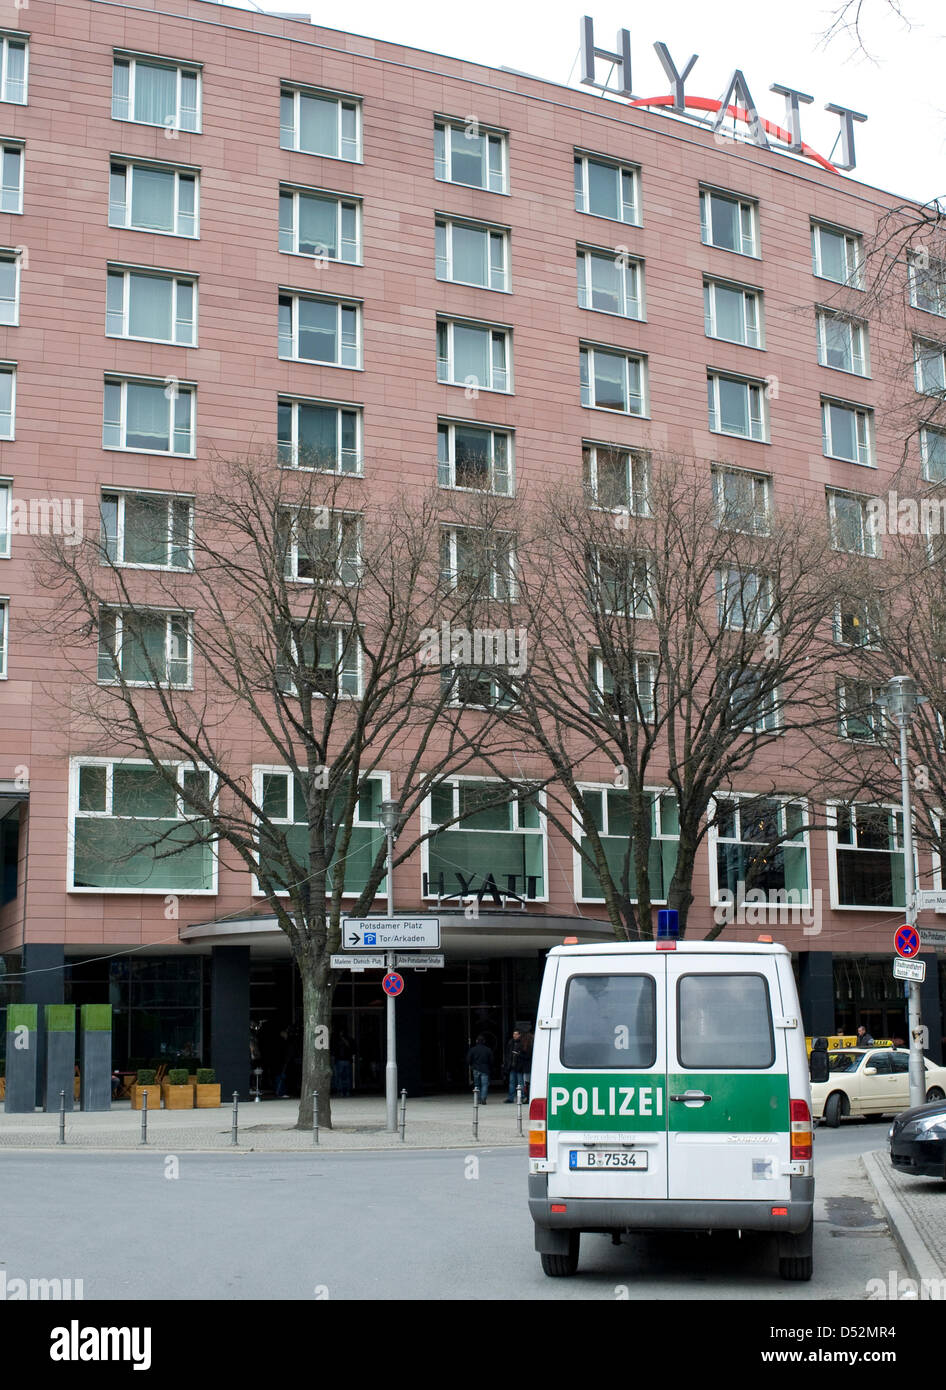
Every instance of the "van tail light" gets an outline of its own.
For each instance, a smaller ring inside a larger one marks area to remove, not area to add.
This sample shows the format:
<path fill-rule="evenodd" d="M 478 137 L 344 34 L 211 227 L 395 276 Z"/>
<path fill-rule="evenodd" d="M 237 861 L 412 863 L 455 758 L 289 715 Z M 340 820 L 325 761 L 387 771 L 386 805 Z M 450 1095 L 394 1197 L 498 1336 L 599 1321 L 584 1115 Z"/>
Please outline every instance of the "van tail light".
<path fill-rule="evenodd" d="M 529 1157 L 543 1159 L 547 1158 L 547 1132 L 546 1128 L 547 1108 L 546 1098 L 532 1098 L 529 1109 Z"/>
<path fill-rule="evenodd" d="M 812 1127 L 810 1110 L 806 1100 L 790 1100 L 790 1156 L 792 1161 L 812 1160 Z"/>

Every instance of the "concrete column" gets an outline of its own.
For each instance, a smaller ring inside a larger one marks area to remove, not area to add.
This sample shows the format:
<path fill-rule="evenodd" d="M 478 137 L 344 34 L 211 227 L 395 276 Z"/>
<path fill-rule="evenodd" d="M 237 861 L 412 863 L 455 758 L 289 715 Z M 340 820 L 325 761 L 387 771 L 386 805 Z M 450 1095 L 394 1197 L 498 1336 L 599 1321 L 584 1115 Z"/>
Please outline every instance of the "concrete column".
<path fill-rule="evenodd" d="M 36 943 L 26 943 L 23 948 L 22 968 L 24 976 L 22 990 L 22 1002 L 41 1006 L 64 1003 L 64 982 L 65 956 L 63 944 Z M 36 1087 L 35 1104 L 43 1105 L 43 1069 L 38 1065 L 36 1075 Z M 39 1050 L 42 1055 L 45 1039 L 45 1022 L 44 1007 L 39 1007 Z"/>
<path fill-rule="evenodd" d="M 222 1103 L 228 1104 L 235 1089 L 243 1100 L 248 1098 L 250 1085 L 250 947 L 214 946 L 211 953 L 211 976 L 210 1065 L 216 1070 L 216 1080 L 220 1083 Z"/>
<path fill-rule="evenodd" d="M 38 1006 L 34 1004 L 9 1005 L 7 1011 L 5 1113 L 32 1114 L 35 1110 L 39 1070 L 38 1061 L 39 1055 Z"/>
<path fill-rule="evenodd" d="M 799 954 L 799 995 L 805 1034 L 812 1037 L 833 1035 L 835 1031 L 835 1001 L 832 952 L 811 950 Z"/>
<path fill-rule="evenodd" d="M 943 1060 L 942 1037 L 942 1011 L 939 990 L 939 980 L 938 959 L 935 952 L 927 952 L 922 958 L 926 963 L 927 968 L 925 981 L 921 984 L 921 1021 L 929 1029 L 929 1046 L 926 1052 L 931 1061 L 941 1065 Z"/>
<path fill-rule="evenodd" d="M 76 1052 L 75 1045 L 75 1006 L 63 1004 L 47 1004 L 43 1009 L 45 1026 L 44 1093 L 43 1109 L 50 1113 L 59 1112 L 61 1090 L 65 1092 L 65 1106 L 68 1113 L 74 1108 L 74 1080 Z"/>
<path fill-rule="evenodd" d="M 399 1098 L 402 1089 L 406 1089 L 410 1098 L 424 1095 L 422 1064 L 422 1003 L 428 975 L 406 967 L 401 973 L 406 985 L 395 1005 L 397 1065 L 398 1069 L 397 1093 Z"/>
<path fill-rule="evenodd" d="M 107 1004 L 88 1004 L 81 1007 L 80 1063 L 81 1082 L 80 1087 L 81 1110 L 86 1111 L 108 1111 L 111 1105 L 112 1039 L 112 1006 Z"/>

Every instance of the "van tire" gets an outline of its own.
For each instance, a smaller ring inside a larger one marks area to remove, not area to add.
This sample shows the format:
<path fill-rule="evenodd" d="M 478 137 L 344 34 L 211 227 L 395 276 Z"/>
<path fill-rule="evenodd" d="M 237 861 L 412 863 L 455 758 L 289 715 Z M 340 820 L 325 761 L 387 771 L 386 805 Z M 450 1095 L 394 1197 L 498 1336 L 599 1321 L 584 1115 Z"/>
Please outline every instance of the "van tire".
<path fill-rule="evenodd" d="M 780 1236 L 778 1245 L 779 1263 L 779 1275 L 783 1280 L 799 1282 L 811 1280 L 813 1272 L 813 1217 L 804 1231 L 794 1235 Z"/>
<path fill-rule="evenodd" d="M 579 1260 L 580 1238 L 580 1231 L 570 1231 L 568 1239 L 568 1251 L 564 1254 L 551 1254 L 541 1253 L 540 1258 L 543 1271 L 548 1277 L 566 1277 L 574 1275 L 577 1271 Z"/>
<path fill-rule="evenodd" d="M 844 1112 L 843 1097 L 840 1092 L 834 1092 L 828 1098 L 825 1104 L 823 1115 L 825 1124 L 829 1127 L 839 1128 L 841 1116 Z"/>

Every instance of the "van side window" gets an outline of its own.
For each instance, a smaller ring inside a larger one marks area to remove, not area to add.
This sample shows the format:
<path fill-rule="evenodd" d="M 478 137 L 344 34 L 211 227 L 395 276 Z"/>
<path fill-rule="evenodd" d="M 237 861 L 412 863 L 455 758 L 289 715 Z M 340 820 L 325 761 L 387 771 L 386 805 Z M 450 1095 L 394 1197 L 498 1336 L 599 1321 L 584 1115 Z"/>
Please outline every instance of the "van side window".
<path fill-rule="evenodd" d="M 561 1064 L 571 1068 L 649 1068 L 656 1061 L 656 985 L 651 975 L 601 975 L 571 976 L 567 985 L 560 1051 Z"/>
<path fill-rule="evenodd" d="M 774 1037 L 767 981 L 762 976 L 742 974 L 736 975 L 683 975 L 678 982 L 678 1057 L 681 1065 L 688 1068 L 716 1068 L 743 1069 L 771 1067 L 775 1059 Z"/>

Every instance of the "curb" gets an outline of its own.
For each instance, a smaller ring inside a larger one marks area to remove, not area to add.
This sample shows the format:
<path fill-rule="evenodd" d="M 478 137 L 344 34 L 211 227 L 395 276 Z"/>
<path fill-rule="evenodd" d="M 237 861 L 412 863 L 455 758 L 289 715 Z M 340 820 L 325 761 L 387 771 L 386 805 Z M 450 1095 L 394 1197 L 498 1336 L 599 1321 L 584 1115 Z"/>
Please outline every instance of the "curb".
<path fill-rule="evenodd" d="M 867 1173 L 886 1217 L 895 1241 L 903 1256 L 912 1278 L 918 1281 L 929 1280 L 942 1281 L 946 1272 L 940 1266 L 915 1223 L 889 1181 L 881 1156 L 883 1150 L 866 1153 L 861 1156 Z"/>
<path fill-rule="evenodd" d="M 186 1148 L 180 1145 L 162 1145 L 149 1140 L 148 1145 L 100 1146 L 73 1143 L 62 1146 L 34 1145 L 0 1145 L 0 1152 L 58 1154 L 62 1153 L 127 1156 L 131 1154 L 151 1156 L 172 1151 L 181 1155 L 197 1154 L 221 1156 L 243 1156 L 248 1154 L 273 1155 L 301 1154 L 307 1157 L 326 1157 L 338 1154 L 428 1153 L 470 1150 L 512 1149 L 519 1146 L 502 1140 L 488 1140 L 439 1144 L 425 1144 L 355 1148 L 314 1145 L 310 1147 L 278 1148 L 271 1146 L 259 1147 L 241 1140 L 238 1145 L 215 1148 L 196 1147 Z"/>

